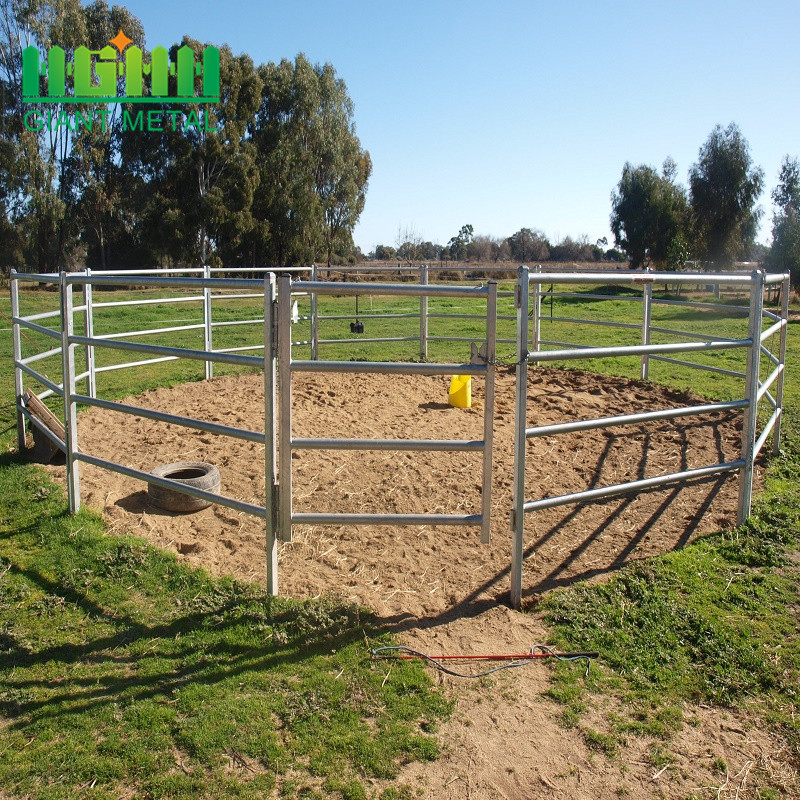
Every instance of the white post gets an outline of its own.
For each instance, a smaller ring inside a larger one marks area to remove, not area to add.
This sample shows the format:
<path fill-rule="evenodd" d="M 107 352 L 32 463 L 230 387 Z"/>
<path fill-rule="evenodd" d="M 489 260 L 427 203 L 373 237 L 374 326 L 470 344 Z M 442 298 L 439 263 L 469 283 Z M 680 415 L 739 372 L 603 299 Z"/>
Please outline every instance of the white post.
<path fill-rule="evenodd" d="M 496 353 L 497 305 L 497 280 L 490 280 L 488 284 L 489 294 L 487 298 L 486 335 L 486 366 L 484 412 L 484 441 L 482 483 L 482 518 L 481 541 L 486 544 L 490 544 L 493 464 L 493 453 Z"/>
<path fill-rule="evenodd" d="M 269 273 L 265 276 L 264 287 L 264 334 L 265 338 L 264 357 L 265 421 L 265 483 L 267 592 L 272 595 L 277 595 L 279 590 L 278 571 L 277 503 L 277 469 L 276 426 L 277 419 L 276 406 L 276 382 L 277 344 L 275 340 L 276 326 L 276 281 L 274 273 Z"/>
<path fill-rule="evenodd" d="M 520 609 L 522 594 L 522 572 L 524 553 L 524 503 L 527 401 L 528 343 L 528 313 L 530 284 L 528 267 L 519 267 L 516 303 L 517 307 L 517 354 L 516 377 L 516 396 L 513 491 L 511 524 L 512 530 L 512 555 L 510 581 L 510 596 L 511 606 L 516 609 Z"/>
<path fill-rule="evenodd" d="M 533 299 L 532 320 L 533 324 L 532 337 L 532 352 L 539 352 L 541 345 L 541 300 L 542 296 L 541 289 L 541 282 L 537 280 L 533 287 Z M 536 265 L 533 270 L 538 276 L 542 271 L 541 265 Z M 526 322 L 526 332 L 527 330 L 527 320 Z M 537 360 L 536 365 L 540 363 Z"/>
<path fill-rule="evenodd" d="M 212 338 L 212 318 L 211 295 L 211 287 L 205 286 L 203 290 L 204 344 L 204 351 L 211 352 L 213 347 Z M 209 360 L 205 360 L 205 379 L 210 380 L 213 376 L 213 362 Z M 211 277 L 210 266 L 204 263 L 204 279 L 208 281 Z"/>
<path fill-rule="evenodd" d="M 420 356 L 421 360 L 426 361 L 428 357 L 428 296 L 420 294 Z M 429 280 L 428 267 L 425 263 L 420 266 L 420 284 L 427 287 Z"/>
<path fill-rule="evenodd" d="M 21 337 L 20 324 L 15 320 L 20 317 L 19 294 L 19 282 L 12 271 L 10 284 L 12 319 L 12 328 L 15 390 L 17 425 L 17 443 L 18 453 L 22 453 L 26 448 L 26 419 L 21 409 L 24 391 L 23 372 L 18 365 L 22 358 Z"/>
<path fill-rule="evenodd" d="M 643 298 L 642 344 L 646 346 L 650 344 L 651 340 L 652 301 L 653 283 L 649 282 L 644 286 Z M 641 380 L 648 380 L 649 376 L 649 355 L 644 353 L 641 357 Z M 646 272 L 650 272 L 649 267 Z"/>
<path fill-rule="evenodd" d="M 291 275 L 282 275 L 279 280 L 278 297 L 277 337 L 278 341 L 279 429 L 279 451 L 278 474 L 279 478 L 277 531 L 280 539 L 287 542 L 292 541 L 292 454 L 291 441 L 292 419 L 291 406 L 292 402 L 291 367 Z"/>
<path fill-rule="evenodd" d="M 60 277 L 60 298 L 62 345 L 62 381 L 65 423 L 66 465 L 68 484 L 68 496 L 70 512 L 75 513 L 80 509 L 80 473 L 79 464 L 74 455 L 78 450 L 77 406 L 72 397 L 76 393 L 75 378 L 75 345 L 69 341 L 74 334 L 73 307 L 73 287 L 67 280 L 67 273 L 62 271 Z"/>
<path fill-rule="evenodd" d="M 93 315 L 93 288 L 91 282 L 87 282 L 84 286 L 84 300 L 85 304 L 84 317 L 84 323 L 85 335 L 89 338 L 94 338 Z M 88 395 L 95 399 L 97 395 L 96 378 L 95 345 L 87 345 L 86 350 L 88 381 Z M 87 267 L 85 271 L 88 279 L 91 277 L 91 269 Z"/>
<path fill-rule="evenodd" d="M 761 346 L 760 337 L 762 326 L 764 272 L 756 270 L 752 272 L 749 318 L 749 337 L 753 342 L 748 350 L 745 392 L 749 404 L 744 410 L 744 417 L 742 435 L 741 457 L 745 463 L 739 473 L 739 486 L 737 516 L 737 524 L 742 525 L 751 513 L 754 464 L 754 456 L 758 411 L 758 394 L 760 382 L 760 364 Z"/>

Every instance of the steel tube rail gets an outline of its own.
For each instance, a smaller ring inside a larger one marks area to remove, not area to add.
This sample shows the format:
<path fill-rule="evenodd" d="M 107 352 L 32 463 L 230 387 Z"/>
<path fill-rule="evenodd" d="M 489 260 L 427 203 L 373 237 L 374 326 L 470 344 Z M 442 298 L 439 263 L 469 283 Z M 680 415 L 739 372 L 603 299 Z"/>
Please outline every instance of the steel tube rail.
<path fill-rule="evenodd" d="M 478 526 L 482 524 L 482 515 L 430 514 L 374 514 L 294 512 L 291 516 L 291 523 L 296 524 L 319 525 L 384 525 L 389 526 L 404 525 L 415 526 L 458 525 Z"/>
<path fill-rule="evenodd" d="M 758 414 L 758 395 L 760 383 L 760 336 L 762 324 L 764 273 L 760 271 L 754 271 L 751 275 L 749 334 L 752 343 L 748 350 L 745 384 L 745 393 L 750 406 L 745 410 L 742 431 L 741 457 L 744 462 L 740 472 L 737 513 L 737 524 L 742 526 L 751 513 L 754 465 L 754 452 Z"/>
<path fill-rule="evenodd" d="M 320 322 L 318 296 L 313 291 L 310 295 L 311 336 L 311 352 L 310 354 L 311 360 L 318 360 L 319 356 L 319 320 Z M 311 269 L 311 281 L 315 283 L 318 282 L 317 266 L 313 265 Z"/>
<path fill-rule="evenodd" d="M 277 366 L 277 343 L 275 339 L 277 319 L 276 314 L 277 287 L 275 273 L 267 273 L 264 280 L 264 396 L 265 400 L 264 411 L 265 428 L 264 433 L 265 459 L 265 513 L 267 592 L 277 596 L 279 589 L 278 564 L 278 496 L 277 423 L 276 384 Z"/>
<path fill-rule="evenodd" d="M 10 284 L 12 323 L 12 345 L 14 366 L 15 403 L 17 411 L 16 419 L 17 425 L 17 452 L 21 454 L 25 450 L 27 441 L 26 418 L 21 410 L 24 391 L 22 347 L 20 325 L 16 321 L 20 316 L 19 289 L 18 281 L 12 277 Z"/>
<path fill-rule="evenodd" d="M 133 352 L 150 353 L 202 361 L 209 359 L 221 363 L 225 363 L 242 366 L 261 366 L 263 362 L 259 358 L 231 354 L 219 353 L 145 344 L 118 340 L 111 342 L 96 338 L 92 339 L 81 336 L 70 336 L 71 343 L 84 345 L 91 344 L 112 349 L 124 350 Z"/>
<path fill-rule="evenodd" d="M 11 270 L 11 278 L 25 282 L 50 283 L 59 283 L 60 273 L 20 273 L 15 270 Z"/>
<path fill-rule="evenodd" d="M 23 319 L 28 322 L 45 319 L 56 318 L 60 318 L 60 310 L 53 310 L 55 311 L 50 311 L 27 315 Z"/>
<path fill-rule="evenodd" d="M 181 482 L 159 477 L 147 472 L 102 459 L 83 452 L 77 452 L 74 457 L 79 461 L 112 471 L 129 477 L 150 483 L 204 500 L 259 517 L 265 517 L 266 511 L 264 507 L 238 500 L 224 495 L 220 495 L 188 486 Z"/>
<path fill-rule="evenodd" d="M 203 349 L 207 352 L 213 351 L 213 341 L 212 308 L 211 289 L 207 284 L 203 289 L 203 326 L 204 330 L 203 339 Z M 206 380 L 210 380 L 213 376 L 213 361 L 206 359 L 204 362 L 204 374 Z M 204 276 L 207 280 L 211 278 L 210 265 L 203 264 Z"/>
<path fill-rule="evenodd" d="M 203 267 L 187 268 L 176 268 L 158 268 L 138 270 L 139 269 L 129 270 L 93 270 L 92 274 L 98 276 L 106 276 L 129 275 L 134 277 L 140 275 L 152 275 L 156 276 L 168 274 L 171 275 L 196 274 L 203 273 Z"/>
<path fill-rule="evenodd" d="M 340 283 L 296 281 L 294 285 L 298 291 L 330 295 L 363 295 L 400 296 L 418 296 L 422 294 L 431 297 L 486 297 L 488 292 L 486 287 L 473 287 L 455 286 L 408 284 L 354 283 Z"/>
<path fill-rule="evenodd" d="M 780 319 L 775 323 L 771 326 L 761 333 L 760 342 L 762 343 L 773 335 L 781 330 L 785 326 L 788 324 L 788 320 Z"/>
<path fill-rule="evenodd" d="M 68 283 L 82 285 L 88 283 L 95 285 L 116 286 L 143 286 L 173 288 L 196 288 L 203 289 L 207 286 L 211 288 L 220 288 L 245 289 L 262 285 L 262 281 L 255 279 L 249 279 L 191 278 L 147 277 L 143 280 L 134 277 L 130 278 L 92 275 L 91 277 L 78 273 L 74 273 L 68 276 Z M 194 299 L 202 300 L 202 296 Z"/>
<path fill-rule="evenodd" d="M 212 327 L 214 328 L 255 324 L 262 325 L 264 322 L 263 318 L 259 318 L 255 319 L 239 320 L 226 321 L 212 322 Z"/>
<path fill-rule="evenodd" d="M 782 409 L 776 407 L 769 420 L 754 446 L 754 458 L 757 458 L 767 438 L 782 415 Z"/>
<path fill-rule="evenodd" d="M 477 451 L 483 451 L 485 447 L 483 440 L 436 440 L 414 439 L 349 439 L 327 438 L 292 438 L 291 443 L 292 449 L 303 450 L 369 450 L 378 451 L 382 450 L 401 451 L 460 451 L 464 452 Z"/>
<path fill-rule="evenodd" d="M 527 439 L 586 430 L 678 418 L 682 417 L 718 413 L 744 408 L 749 405 L 747 400 L 692 406 L 591 419 L 526 428 L 525 435 Z"/>
<path fill-rule="evenodd" d="M 83 287 L 84 291 L 84 332 L 87 337 L 92 338 L 95 336 L 94 327 L 93 290 L 92 284 L 88 283 Z M 96 377 L 96 366 L 95 349 L 93 345 L 86 347 L 86 353 L 88 384 L 88 394 L 93 397 L 97 396 Z M 86 267 L 86 274 L 91 275 L 91 269 Z"/>
<path fill-rule="evenodd" d="M 561 322 L 612 327 L 619 328 L 629 328 L 638 330 L 642 330 L 642 324 L 638 323 L 625 323 L 612 321 L 585 319 L 587 318 L 575 318 L 553 317 L 548 319 L 551 322 Z"/>
<path fill-rule="evenodd" d="M 766 309 L 762 310 L 763 317 L 777 321 L 781 319 L 779 315 Z"/>
<path fill-rule="evenodd" d="M 641 342 L 643 346 L 648 346 L 651 344 L 652 324 L 652 284 L 647 284 L 644 289 L 642 301 L 643 305 Z M 641 355 L 640 374 L 641 381 L 649 379 L 649 354 L 645 354 Z"/>
<path fill-rule="evenodd" d="M 312 361 L 298 360 L 291 363 L 291 372 L 336 372 L 361 374 L 366 373 L 402 374 L 441 375 L 485 375 L 487 366 L 467 364 L 443 364 L 433 363 L 429 364 L 398 362 L 362 362 Z"/>
<path fill-rule="evenodd" d="M 143 417 L 157 421 L 206 432 L 216 435 L 222 435 L 253 442 L 260 444 L 264 443 L 264 433 L 208 422 L 194 418 L 175 415 L 153 410 L 92 397 L 87 395 L 77 394 L 73 398 L 77 403 L 96 407 L 130 415 Z"/>
<path fill-rule="evenodd" d="M 424 361 L 428 359 L 429 319 L 429 299 L 427 295 L 420 294 L 419 299 L 419 333 L 420 359 Z M 428 269 L 426 265 L 420 265 L 420 285 L 424 286 L 429 284 L 429 280 Z"/>
<path fill-rule="evenodd" d="M 578 351 L 574 350 L 540 351 L 528 355 L 529 360 L 549 361 L 606 357 L 632 356 L 639 355 L 654 355 L 662 353 L 681 352 L 702 352 L 747 347 L 752 345 L 752 339 L 739 339 L 741 340 L 701 342 L 688 342 L 648 345 L 637 345 L 613 347 L 588 347 Z"/>
<path fill-rule="evenodd" d="M 680 472 L 587 490 L 528 502 L 523 505 L 525 513 L 564 505 L 578 503 L 606 498 L 659 487 L 670 483 L 679 482 L 716 475 L 742 468 L 745 463 L 742 459 L 731 462 L 727 462 Z"/>
<path fill-rule="evenodd" d="M 141 336 L 182 331 L 196 330 L 200 330 L 204 328 L 203 323 L 191 324 L 183 326 L 177 326 L 159 329 L 146 329 L 131 331 L 125 331 L 117 333 L 103 334 L 95 334 L 93 337 L 87 336 L 87 338 L 91 338 L 105 340 L 110 340 L 121 339 L 127 336 Z"/>
<path fill-rule="evenodd" d="M 54 339 L 61 340 L 62 336 L 60 331 L 38 325 L 27 321 L 26 319 L 17 317 L 12 317 L 12 322 L 26 328 L 37 332 Z"/>
<path fill-rule="evenodd" d="M 158 363 L 166 363 L 164 362 L 179 360 L 177 356 L 168 356 L 154 359 L 149 359 L 133 362 L 127 362 L 119 364 L 113 364 L 95 368 L 95 372 L 98 373 L 113 371 L 130 367 L 138 367 Z"/>
<path fill-rule="evenodd" d="M 359 320 L 360 319 L 420 318 L 419 312 L 403 312 L 401 313 L 371 314 L 358 313 Z M 319 319 L 327 321 L 344 320 L 353 320 L 355 314 L 347 315 L 320 315 Z M 312 317 L 301 317 L 300 320 L 307 320 Z M 429 318 L 437 315 L 429 314 Z"/>
<path fill-rule="evenodd" d="M 671 335 L 693 337 L 700 340 L 707 341 L 737 341 L 728 337 L 715 336 L 698 332 L 682 331 L 674 329 L 651 326 L 650 331 Z"/>
<path fill-rule="evenodd" d="M 63 453 L 67 453 L 67 447 L 65 442 L 40 421 L 23 406 L 19 403 L 18 408 L 24 417 L 46 437 L 56 447 Z"/>
<path fill-rule="evenodd" d="M 262 343 L 258 345 L 242 346 L 226 348 L 217 348 L 212 352 L 217 353 L 230 353 L 263 350 L 264 346 Z M 309 342 L 293 342 L 292 345 L 307 344 Z"/>
<path fill-rule="evenodd" d="M 453 313 L 453 314 L 441 312 L 432 312 L 427 315 L 431 318 L 469 319 L 484 320 L 486 316 L 478 314 L 469 314 Z"/>
<path fill-rule="evenodd" d="M 63 391 L 62 385 L 55 383 L 29 367 L 23 363 L 18 363 L 19 369 L 23 371 L 45 386 L 54 394 L 62 395 Z"/>
<path fill-rule="evenodd" d="M 739 378 L 746 378 L 746 373 L 726 369 L 702 364 L 696 362 L 692 362 L 666 357 L 651 355 L 649 360 L 654 360 L 662 362 L 669 363 L 690 368 L 694 368 Z"/>
<path fill-rule="evenodd" d="M 419 336 L 408 336 L 406 337 L 368 337 L 333 339 L 318 339 L 318 344 L 330 344 L 353 343 L 377 343 L 392 342 L 419 341 Z"/>
<path fill-rule="evenodd" d="M 689 274 L 668 272 L 626 273 L 621 272 L 610 277 L 607 273 L 568 273 L 560 272 L 546 273 L 542 272 L 540 276 L 530 272 L 530 280 L 544 283 L 561 284 L 611 284 L 640 285 L 648 283 L 682 283 L 686 284 L 697 283 L 697 276 Z M 719 285 L 748 285 L 751 280 L 750 274 L 717 273 L 702 277 L 704 283 Z M 603 296 L 603 299 L 617 299 L 619 298 Z"/>
<path fill-rule="evenodd" d="M 521 266 L 518 272 L 517 325 L 516 390 L 515 415 L 514 466 L 511 523 L 512 533 L 512 554 L 510 572 L 510 600 L 512 608 L 519 609 L 521 605 L 522 587 L 522 570 L 524 555 L 524 508 L 527 400 L 527 381 L 529 357 L 528 348 L 528 326 L 529 296 L 531 284 L 529 269 Z M 536 307 L 539 301 L 537 293 L 535 300 Z"/>
<path fill-rule="evenodd" d="M 762 355 L 768 358 L 773 364 L 777 365 L 781 364 L 779 356 L 774 355 L 767 347 L 762 344 L 760 350 Z"/>
<path fill-rule="evenodd" d="M 764 382 L 760 384 L 757 395 L 757 402 L 761 401 L 765 395 L 769 394 L 769 389 L 773 382 L 784 372 L 785 366 L 784 364 L 779 364 Z M 777 405 L 774 401 L 772 405 Z"/>
<path fill-rule="evenodd" d="M 19 359 L 22 364 L 29 364 L 37 362 L 53 356 L 60 355 L 61 351 L 61 347 L 60 346 L 56 348 L 29 356 L 22 359 Z"/>
<path fill-rule="evenodd" d="M 105 308 L 135 306 L 157 304 L 171 304 L 191 302 L 199 302 L 203 300 L 202 294 L 197 296 L 181 297 L 151 298 L 123 301 L 106 301 L 93 303 L 93 309 Z M 89 286 L 94 284 L 85 284 Z"/>
<path fill-rule="evenodd" d="M 541 334 L 541 318 L 542 292 L 542 284 L 536 281 L 533 285 L 532 331 L 532 350 L 535 352 L 541 348 L 542 341 Z M 533 270 L 538 274 L 542 272 L 541 266 L 537 265 Z M 526 323 L 526 342 L 528 338 L 527 331 L 527 320 Z M 519 280 L 518 282 L 518 292 L 519 290 Z M 538 366 L 538 361 L 534 363 Z M 530 294 L 530 287 L 528 291 Z"/>
<path fill-rule="evenodd" d="M 727 310 L 735 312 L 745 316 L 749 314 L 748 308 L 742 306 L 726 304 L 721 304 L 698 301 L 682 301 L 653 298 L 653 304 L 672 306 L 678 306 L 716 311 L 723 310 Z"/>
<path fill-rule="evenodd" d="M 546 291 L 542 293 L 542 297 L 564 297 L 581 299 L 612 300 L 616 301 L 619 300 L 627 301 L 642 302 L 642 297 L 638 296 L 622 295 L 586 294 L 582 293 L 578 295 L 574 292 Z M 547 273 L 541 273 L 545 279 L 549 277 Z M 543 280 L 544 284 L 550 282 L 549 280 Z"/>

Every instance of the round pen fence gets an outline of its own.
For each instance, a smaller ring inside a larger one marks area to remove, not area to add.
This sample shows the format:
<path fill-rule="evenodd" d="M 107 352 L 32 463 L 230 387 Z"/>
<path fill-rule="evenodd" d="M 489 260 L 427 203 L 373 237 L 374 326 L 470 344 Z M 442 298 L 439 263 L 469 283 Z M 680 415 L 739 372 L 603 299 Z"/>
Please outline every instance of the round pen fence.
<path fill-rule="evenodd" d="M 728 473 L 739 473 L 738 521 L 750 514 L 754 462 L 771 434 L 774 452 L 778 450 L 783 396 L 789 292 L 788 275 L 574 271 L 548 272 L 522 267 L 502 291 L 494 279 L 477 286 L 434 281 L 446 268 L 348 270 L 344 281 L 322 280 L 323 268 L 296 270 L 310 279 L 293 279 L 288 271 L 211 269 L 11 275 L 14 362 L 19 448 L 24 449 L 29 425 L 53 448 L 65 453 L 69 503 L 74 512 L 81 505 L 81 462 L 264 519 L 268 589 L 278 593 L 278 541 L 291 541 L 293 525 L 438 525 L 480 527 L 482 542 L 489 543 L 493 466 L 494 384 L 497 365 L 515 366 L 513 498 L 508 512 L 512 523 L 511 603 L 521 606 L 526 514 L 562 505 L 583 503 Z M 376 438 L 332 438 L 296 436 L 292 428 L 292 377 L 299 373 L 368 373 L 387 375 L 471 375 L 484 381 L 483 436 L 474 439 Z M 742 430 L 739 458 L 562 494 L 526 498 L 526 443 L 532 438 L 713 415 L 724 412 L 741 414 Z M 301 450 L 445 451 L 480 454 L 479 494 L 468 513 L 343 513 L 333 509 L 293 510 L 291 453 Z M 78 440 L 77 407 L 99 408 L 256 444 L 264 448 L 265 493 L 260 503 L 196 488 L 91 454 L 90 443 Z M 701 370 L 739 387 L 727 400 L 529 426 L 528 387 L 529 365 L 613 365 L 634 361 L 638 379 L 654 381 L 675 371 Z M 264 373 L 263 430 L 254 430 L 104 399 L 97 385 L 122 370 L 144 370 L 152 383 L 213 377 L 216 364 L 220 371 L 248 369 Z M 57 283 L 58 308 L 24 315 L 20 285 Z M 39 401 L 58 396 L 63 425 Z M 780 287 L 780 309 L 766 309 L 763 296 Z M 624 305 L 641 311 L 616 318 L 609 308 Z M 689 330 L 674 321 L 692 315 L 703 321 Z M 391 279 L 404 278 L 398 283 L 365 281 L 366 272 Z M 118 299 L 112 289 L 133 289 L 142 294 Z M 341 297 L 353 299 L 353 314 L 342 313 Z M 725 299 L 707 299 L 702 293 L 723 288 Z M 671 294 L 653 293 L 657 285 L 671 286 Z M 466 355 L 459 364 L 448 354 L 460 351 Z"/>

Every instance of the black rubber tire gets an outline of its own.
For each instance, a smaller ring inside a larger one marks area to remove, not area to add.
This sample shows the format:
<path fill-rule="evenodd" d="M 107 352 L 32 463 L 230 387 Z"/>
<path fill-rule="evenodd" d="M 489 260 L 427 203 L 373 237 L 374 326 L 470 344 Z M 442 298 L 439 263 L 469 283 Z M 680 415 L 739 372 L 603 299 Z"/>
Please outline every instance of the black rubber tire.
<path fill-rule="evenodd" d="M 203 462 L 177 462 L 157 467 L 150 472 L 153 476 L 175 480 L 187 486 L 220 495 L 220 473 L 216 466 Z M 211 502 L 174 490 L 165 488 L 148 482 L 148 498 L 150 503 L 165 510 L 180 512 L 193 512 L 209 507 Z"/>

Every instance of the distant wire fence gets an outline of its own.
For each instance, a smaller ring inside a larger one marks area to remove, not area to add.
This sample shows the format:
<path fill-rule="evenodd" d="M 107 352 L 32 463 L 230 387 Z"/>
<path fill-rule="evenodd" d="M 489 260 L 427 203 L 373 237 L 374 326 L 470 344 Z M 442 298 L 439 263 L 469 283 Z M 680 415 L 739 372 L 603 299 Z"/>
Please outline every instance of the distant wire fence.
<path fill-rule="evenodd" d="M 18 446 L 23 450 L 29 424 L 66 455 L 70 509 L 80 508 L 80 463 L 88 463 L 265 519 L 268 590 L 278 592 L 277 541 L 291 539 L 292 524 L 451 524 L 480 526 L 482 541 L 488 542 L 492 476 L 494 371 L 504 360 L 516 368 L 515 458 L 513 475 L 511 601 L 516 608 L 521 604 L 525 513 L 600 499 L 731 472 L 739 472 L 738 518 L 741 523 L 750 513 L 754 462 L 771 434 L 774 452 L 778 451 L 783 400 L 790 277 L 759 272 L 714 274 L 611 271 L 550 271 L 520 267 L 512 289 L 500 290 L 495 280 L 479 286 L 432 283 L 432 275 L 452 272 L 452 266 L 424 266 L 371 268 L 367 272 L 414 279 L 404 283 L 368 283 L 358 268 L 336 270 L 357 280 L 323 281 L 319 267 L 294 270 L 311 278 L 292 280 L 287 269 L 242 270 L 240 278 L 234 269 L 200 269 L 10 275 Z M 483 439 L 476 441 L 298 439 L 291 431 L 291 385 L 294 372 L 344 372 L 481 375 L 487 380 Z M 742 413 L 741 456 L 736 460 L 553 497 L 525 500 L 525 443 L 532 438 L 639 423 L 723 413 Z M 292 449 L 474 450 L 482 453 L 481 509 L 466 515 L 341 514 L 334 511 L 293 512 L 291 485 Z M 260 444 L 265 446 L 266 493 L 262 503 L 213 494 L 91 455 L 78 446 L 77 405 L 96 407 Z M 527 372 L 530 364 L 590 364 L 599 359 L 634 359 L 640 379 L 651 379 L 653 363 L 667 369 L 708 371 L 740 385 L 739 395 L 730 401 L 528 427 Z M 205 379 L 213 377 L 215 364 L 263 371 L 265 392 L 264 431 L 253 431 L 116 402 L 98 397 L 98 375 L 125 369 L 154 369 L 157 365 L 179 360 L 200 363 Z M 350 295 L 380 299 L 405 298 L 415 305 L 401 310 L 372 310 L 367 314 L 325 313 L 319 298 Z M 419 363 L 347 360 L 340 351 L 356 345 L 417 345 Z M 58 283 L 59 309 L 24 315 L 20 309 L 20 284 Z M 26 378 L 35 382 L 38 399 L 57 396 L 64 411 L 63 434 L 44 424 L 24 403 Z M 104 314 L 139 308 L 159 326 L 107 331 L 97 334 L 98 321 L 110 325 Z M 428 345 L 474 345 L 465 363 L 431 362 Z M 697 289 L 719 293 L 720 287 L 747 299 L 747 305 L 675 295 Z M 137 287 L 159 291 L 159 296 L 104 300 L 99 291 Z M 704 329 L 685 330 L 658 319 L 657 311 L 704 320 Z M 642 322 L 614 319 L 608 303 L 640 305 Z M 203 309 L 197 316 L 165 320 L 165 312 L 188 303 Z M 398 336 L 381 335 L 387 326 L 410 323 L 416 328 Z M 780 309 L 765 308 L 764 295 L 780 289 Z M 378 336 L 364 337 L 363 319 L 379 322 Z M 603 328 L 615 343 L 598 347 L 593 331 Z M 321 359 L 321 349 L 338 344 L 340 360 Z M 440 305 L 444 298 L 461 298 L 465 306 L 454 311 Z M 674 287 L 676 293 L 659 297 L 652 293 L 655 284 Z M 516 345 L 506 360 L 496 352 L 498 344 Z M 230 335 L 245 330 L 252 332 L 233 345 Z M 295 359 L 297 348 L 307 348 L 310 359 Z M 452 333 L 461 326 L 470 326 L 471 337 Z M 768 409 L 759 432 L 759 407 Z M 351 335 L 342 334 L 341 323 L 349 321 Z M 499 325 L 516 336 L 502 338 Z M 241 300 L 242 313 L 230 311 Z M 741 359 L 720 361 L 740 352 Z M 508 272 L 501 266 L 486 274 Z M 98 352 L 114 357 L 98 361 Z M 336 325 L 336 338 L 326 332 Z"/>

